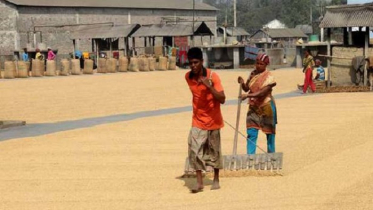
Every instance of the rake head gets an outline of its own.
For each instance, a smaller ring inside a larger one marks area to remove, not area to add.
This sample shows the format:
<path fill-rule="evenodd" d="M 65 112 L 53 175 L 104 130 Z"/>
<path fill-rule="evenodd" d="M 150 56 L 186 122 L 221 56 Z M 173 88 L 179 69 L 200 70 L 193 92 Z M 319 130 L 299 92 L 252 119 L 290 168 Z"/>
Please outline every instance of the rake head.
<path fill-rule="evenodd" d="M 224 161 L 223 165 L 225 170 L 237 171 L 238 170 L 265 170 L 278 171 L 282 170 L 283 157 L 283 153 L 262 153 L 264 154 L 242 155 L 228 156 L 224 156 Z"/>
<path fill-rule="evenodd" d="M 244 155 L 233 155 L 223 156 L 223 169 L 226 171 L 272 171 L 279 172 L 282 170 L 283 160 L 283 153 L 262 153 L 264 154 Z M 195 171 L 190 165 L 188 158 L 186 158 L 185 166 L 184 177 L 191 177 L 195 175 Z M 205 172 L 208 173 L 213 171 L 212 167 L 207 167 Z"/>

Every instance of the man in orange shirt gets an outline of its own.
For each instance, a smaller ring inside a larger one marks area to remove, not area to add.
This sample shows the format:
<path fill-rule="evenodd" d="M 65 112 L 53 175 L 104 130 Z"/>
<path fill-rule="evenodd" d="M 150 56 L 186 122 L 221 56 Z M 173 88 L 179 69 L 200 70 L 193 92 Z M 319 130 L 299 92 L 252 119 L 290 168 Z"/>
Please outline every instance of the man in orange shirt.
<path fill-rule="evenodd" d="M 193 194 L 203 190 L 202 170 L 206 170 L 206 166 L 210 166 L 214 168 L 214 178 L 211 190 L 215 190 L 220 188 L 219 181 L 219 171 L 222 167 L 222 159 L 220 139 L 220 130 L 224 125 L 220 107 L 220 104 L 225 104 L 225 95 L 219 76 L 210 70 L 203 67 L 203 55 L 201 49 L 197 48 L 191 48 L 188 52 L 188 58 L 191 71 L 186 73 L 185 78 L 193 96 L 193 107 L 192 128 L 191 128 L 188 140 L 188 155 L 191 166 L 196 170 L 197 186 L 192 191 Z"/>

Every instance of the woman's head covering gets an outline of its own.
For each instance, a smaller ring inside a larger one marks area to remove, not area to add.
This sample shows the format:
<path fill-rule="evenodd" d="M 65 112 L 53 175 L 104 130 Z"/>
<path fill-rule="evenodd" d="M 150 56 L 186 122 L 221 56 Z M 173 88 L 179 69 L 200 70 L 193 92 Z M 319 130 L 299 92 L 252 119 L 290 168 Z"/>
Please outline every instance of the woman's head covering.
<path fill-rule="evenodd" d="M 259 55 L 258 53 L 256 60 L 259 61 L 263 61 L 266 65 L 270 65 L 268 64 L 270 63 L 268 55 L 264 53 L 260 53 Z"/>

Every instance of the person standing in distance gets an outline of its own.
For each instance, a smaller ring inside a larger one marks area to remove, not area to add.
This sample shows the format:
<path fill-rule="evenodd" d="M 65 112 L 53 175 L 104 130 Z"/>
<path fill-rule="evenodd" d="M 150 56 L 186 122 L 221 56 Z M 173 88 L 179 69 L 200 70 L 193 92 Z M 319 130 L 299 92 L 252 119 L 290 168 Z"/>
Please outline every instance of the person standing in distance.
<path fill-rule="evenodd" d="M 207 69 L 203 66 L 203 55 L 201 49 L 197 48 L 191 48 L 187 53 L 189 64 L 191 70 L 185 74 L 185 78 L 192 94 L 193 113 L 192 122 L 192 127 L 189 134 L 188 141 L 188 156 L 190 165 L 196 172 L 197 184 L 195 188 L 190 191 L 193 193 L 201 192 L 204 188 L 202 176 L 202 170 L 206 170 L 206 166 L 211 166 L 214 170 L 214 175 L 213 184 L 210 190 L 216 190 L 220 188 L 219 179 L 219 170 L 222 169 L 222 160 L 220 134 L 220 130 L 224 125 L 220 105 L 225 103 L 225 94 L 218 74 Z"/>

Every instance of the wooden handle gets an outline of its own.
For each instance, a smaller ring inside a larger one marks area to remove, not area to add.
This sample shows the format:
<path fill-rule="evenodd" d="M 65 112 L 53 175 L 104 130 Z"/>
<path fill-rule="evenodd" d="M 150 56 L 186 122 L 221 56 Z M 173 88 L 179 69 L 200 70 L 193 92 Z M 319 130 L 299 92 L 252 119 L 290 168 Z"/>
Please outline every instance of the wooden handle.
<path fill-rule="evenodd" d="M 235 132 L 234 140 L 233 151 L 233 156 L 237 155 L 237 144 L 239 129 L 240 114 L 241 106 L 241 102 L 242 102 L 241 98 L 242 92 L 242 87 L 240 83 L 239 88 L 238 102 L 237 109 L 236 123 Z"/>

